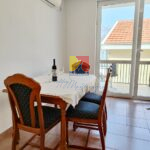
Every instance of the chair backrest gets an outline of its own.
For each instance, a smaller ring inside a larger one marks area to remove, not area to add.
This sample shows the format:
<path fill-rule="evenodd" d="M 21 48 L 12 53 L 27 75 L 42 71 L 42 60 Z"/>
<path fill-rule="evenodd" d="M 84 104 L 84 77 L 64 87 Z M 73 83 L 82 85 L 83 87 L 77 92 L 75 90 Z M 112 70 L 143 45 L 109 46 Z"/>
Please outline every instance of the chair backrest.
<path fill-rule="evenodd" d="M 77 62 L 72 65 L 72 69 L 73 69 L 75 74 L 88 74 L 89 73 L 90 65 L 85 62 L 81 61 L 79 62 Z"/>
<path fill-rule="evenodd" d="M 40 86 L 37 82 L 30 78 L 29 78 L 22 74 L 15 74 L 5 79 L 4 83 L 7 89 L 10 103 L 12 111 L 13 117 L 13 123 L 17 123 L 30 127 L 35 127 L 36 123 L 34 107 L 35 102 L 37 102 L 38 111 L 38 115 L 40 124 L 40 127 L 44 127 L 44 123 L 42 111 L 40 93 L 41 88 Z"/>
<path fill-rule="evenodd" d="M 99 119 L 101 119 L 105 110 L 106 100 L 106 98 L 108 87 L 110 75 L 112 70 L 111 71 L 111 67 L 107 69 L 107 73 L 104 87 L 102 95 L 101 102 L 99 109 Z"/>

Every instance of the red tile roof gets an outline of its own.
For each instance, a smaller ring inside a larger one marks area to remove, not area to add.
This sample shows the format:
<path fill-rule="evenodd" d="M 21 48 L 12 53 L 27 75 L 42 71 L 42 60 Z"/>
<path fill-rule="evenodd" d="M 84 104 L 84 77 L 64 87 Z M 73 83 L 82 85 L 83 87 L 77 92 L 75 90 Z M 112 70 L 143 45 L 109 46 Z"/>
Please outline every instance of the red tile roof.
<path fill-rule="evenodd" d="M 110 33 L 106 39 L 107 40 L 103 43 L 106 44 L 130 44 L 132 43 L 133 33 L 133 21 L 129 20 L 125 20 L 123 21 L 118 21 L 111 33 Z M 143 29 L 142 34 L 142 43 L 150 43 L 150 19 L 144 19 Z"/>

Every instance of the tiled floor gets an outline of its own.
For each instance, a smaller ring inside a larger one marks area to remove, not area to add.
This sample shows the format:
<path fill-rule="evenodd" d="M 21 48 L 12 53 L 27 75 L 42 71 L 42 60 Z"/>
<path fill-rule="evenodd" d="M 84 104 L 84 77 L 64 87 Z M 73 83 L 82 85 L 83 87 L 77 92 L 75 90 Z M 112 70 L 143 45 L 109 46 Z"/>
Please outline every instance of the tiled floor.
<path fill-rule="evenodd" d="M 106 144 L 107 150 L 150 150 L 150 110 L 146 109 L 150 107 L 150 102 L 136 101 L 117 99 L 107 98 L 108 118 L 108 130 L 106 138 Z M 69 127 L 70 143 L 75 144 L 84 145 L 86 140 L 86 138 L 88 131 L 87 129 L 79 129 L 75 132 L 72 131 L 72 125 L 71 123 Z M 54 147 L 59 140 L 60 138 L 60 129 L 58 124 L 54 129 L 49 132 L 46 139 L 46 145 L 50 147 Z M 0 135 L 0 150 L 10 150 L 11 144 L 11 130 L 8 130 L 8 131 Z M 100 145 L 99 135 L 98 131 L 91 131 L 88 146 L 98 148 L 101 144 Z M 21 135 L 20 146 L 30 135 L 24 132 L 21 132 Z M 24 149 L 28 150 L 35 150 L 37 149 L 29 146 Z M 34 142 L 39 143 L 39 138 L 37 137 L 34 141 Z"/>

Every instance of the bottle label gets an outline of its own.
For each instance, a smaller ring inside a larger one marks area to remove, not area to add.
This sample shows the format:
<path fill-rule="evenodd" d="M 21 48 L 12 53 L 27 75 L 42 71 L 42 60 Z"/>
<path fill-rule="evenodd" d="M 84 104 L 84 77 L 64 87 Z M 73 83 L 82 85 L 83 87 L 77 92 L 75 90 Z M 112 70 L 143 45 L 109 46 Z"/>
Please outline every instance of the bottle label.
<path fill-rule="evenodd" d="M 52 81 L 57 81 L 57 74 L 55 69 L 52 69 Z"/>

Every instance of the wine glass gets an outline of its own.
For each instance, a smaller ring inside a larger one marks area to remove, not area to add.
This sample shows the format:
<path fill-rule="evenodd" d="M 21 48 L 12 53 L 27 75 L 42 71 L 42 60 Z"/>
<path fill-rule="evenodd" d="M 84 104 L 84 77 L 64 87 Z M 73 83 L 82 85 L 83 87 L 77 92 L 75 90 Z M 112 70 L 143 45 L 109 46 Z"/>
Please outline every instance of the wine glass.
<path fill-rule="evenodd" d="M 58 74 L 61 75 L 64 73 L 64 67 L 60 67 L 59 70 Z"/>

